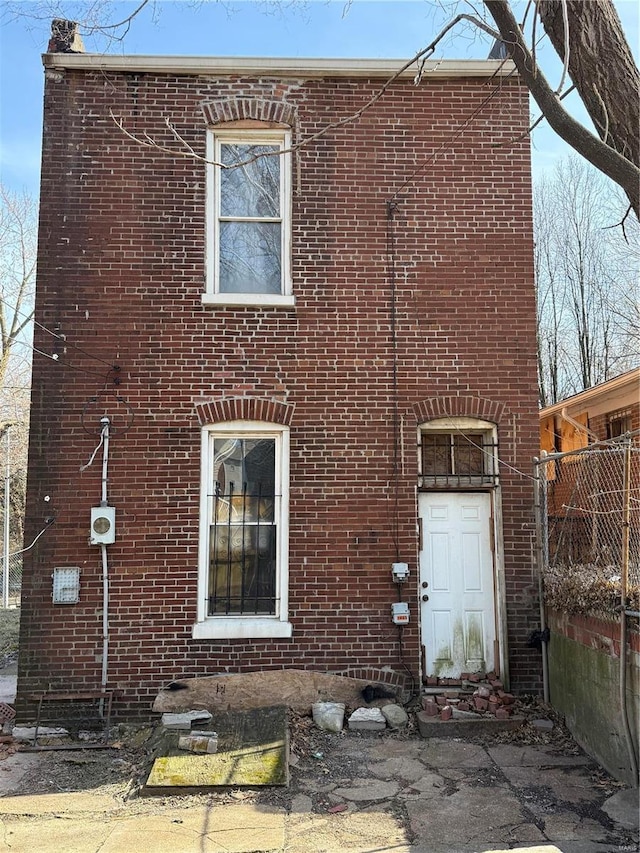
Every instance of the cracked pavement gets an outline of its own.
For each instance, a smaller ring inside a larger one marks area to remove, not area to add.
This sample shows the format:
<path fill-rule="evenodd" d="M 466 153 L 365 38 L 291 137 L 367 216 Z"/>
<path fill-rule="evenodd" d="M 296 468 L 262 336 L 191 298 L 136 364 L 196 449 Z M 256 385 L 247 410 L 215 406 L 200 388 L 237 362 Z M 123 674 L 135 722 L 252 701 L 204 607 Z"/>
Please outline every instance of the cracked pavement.
<path fill-rule="evenodd" d="M 290 787 L 183 796 L 124 799 L 116 789 L 89 788 L 53 793 L 15 795 L 5 784 L 0 802 L 0 853 L 120 853 L 145 849 L 160 853 L 414 853 L 485 853 L 489 851 L 517 850 L 541 853 L 618 853 L 637 850 L 637 831 L 616 813 L 615 821 L 604 809 L 612 788 L 602 784 L 602 770 L 584 754 L 564 754 L 553 747 L 455 739 L 421 739 L 417 735 L 388 733 L 367 735 L 345 732 L 339 735 L 322 734 L 322 753 L 302 749 L 292 755 Z M 48 774 L 55 774 L 56 762 L 64 761 L 63 755 L 48 753 L 46 760 L 40 755 L 17 754 L 6 761 L 26 762 L 37 773 L 37 762 L 45 760 Z M 626 815 L 633 814 L 637 792 L 619 792 L 628 798 Z"/>

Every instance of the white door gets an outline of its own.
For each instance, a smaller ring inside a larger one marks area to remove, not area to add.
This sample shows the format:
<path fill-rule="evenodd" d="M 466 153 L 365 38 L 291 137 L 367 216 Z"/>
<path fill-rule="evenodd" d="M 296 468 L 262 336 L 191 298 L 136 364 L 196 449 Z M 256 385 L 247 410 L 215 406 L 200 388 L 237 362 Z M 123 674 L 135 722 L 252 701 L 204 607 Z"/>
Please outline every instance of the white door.
<path fill-rule="evenodd" d="M 420 561 L 421 626 L 425 675 L 459 679 L 461 672 L 490 671 L 494 669 L 494 642 L 496 638 L 493 558 L 491 528 L 491 495 L 487 493 L 419 493 L 419 514 L 422 528 Z"/>

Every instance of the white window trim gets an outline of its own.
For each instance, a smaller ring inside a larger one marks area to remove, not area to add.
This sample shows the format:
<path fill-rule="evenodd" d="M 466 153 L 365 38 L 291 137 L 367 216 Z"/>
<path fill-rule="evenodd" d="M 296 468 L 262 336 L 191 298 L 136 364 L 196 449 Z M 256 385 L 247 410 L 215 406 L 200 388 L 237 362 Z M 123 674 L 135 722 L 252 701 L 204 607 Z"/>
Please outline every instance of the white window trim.
<path fill-rule="evenodd" d="M 220 306 L 292 307 L 296 304 L 292 291 L 291 268 L 291 155 L 289 151 L 291 144 L 291 134 L 289 130 L 257 129 L 227 129 L 211 128 L 207 131 L 206 152 L 207 162 L 206 173 L 206 290 L 202 297 L 202 305 Z M 219 159 L 221 142 L 245 144 L 279 144 L 284 153 L 280 153 L 281 162 L 280 177 L 282 231 L 281 256 L 282 289 L 280 294 L 242 293 L 219 293 L 218 274 L 217 217 L 220 167 L 214 165 Z"/>
<path fill-rule="evenodd" d="M 292 626 L 288 619 L 289 457 L 289 428 L 282 425 L 257 421 L 235 421 L 206 426 L 202 429 L 201 442 L 200 523 L 197 621 L 191 630 L 193 639 L 279 638 L 292 636 Z M 276 491 L 281 495 L 277 520 L 277 566 L 276 591 L 277 611 L 275 615 L 257 616 L 207 616 L 206 602 L 208 597 L 210 514 L 208 494 L 210 488 L 212 441 L 222 436 L 241 436 L 245 438 L 276 438 Z"/>

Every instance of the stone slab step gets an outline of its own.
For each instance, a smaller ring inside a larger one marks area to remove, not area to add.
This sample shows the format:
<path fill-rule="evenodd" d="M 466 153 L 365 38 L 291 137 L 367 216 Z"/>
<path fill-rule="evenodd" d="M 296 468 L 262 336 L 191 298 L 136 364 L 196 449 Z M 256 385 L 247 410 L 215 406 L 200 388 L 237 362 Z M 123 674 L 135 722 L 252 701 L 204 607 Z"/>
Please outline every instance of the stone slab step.
<path fill-rule="evenodd" d="M 516 729 L 523 725 L 524 717 L 514 715 L 506 720 L 502 720 L 487 716 L 476 716 L 474 720 L 470 718 L 460 719 L 452 719 L 444 721 L 437 717 L 429 716 L 422 710 L 416 714 L 420 735 L 425 738 L 436 737 L 442 738 L 447 737 L 471 737 L 488 733 Z"/>

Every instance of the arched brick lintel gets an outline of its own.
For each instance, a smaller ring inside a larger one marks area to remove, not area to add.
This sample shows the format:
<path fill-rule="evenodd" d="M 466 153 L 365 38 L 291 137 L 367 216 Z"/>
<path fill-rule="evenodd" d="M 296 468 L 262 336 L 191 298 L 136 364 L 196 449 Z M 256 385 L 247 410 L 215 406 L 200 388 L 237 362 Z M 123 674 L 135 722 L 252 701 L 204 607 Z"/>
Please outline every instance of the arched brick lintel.
<path fill-rule="evenodd" d="M 201 426 L 230 421 L 260 421 L 285 425 L 289 425 L 293 416 L 294 406 L 274 398 L 267 398 L 244 396 L 200 399 L 194 402 L 196 413 Z"/>
<path fill-rule="evenodd" d="M 418 423 L 425 423 L 436 419 L 448 417 L 466 417 L 475 418 L 498 424 L 504 417 L 507 412 L 506 406 L 502 403 L 484 398 L 473 396 L 459 396 L 451 395 L 428 398 L 413 405 L 413 410 Z"/>
<path fill-rule="evenodd" d="M 206 102 L 201 105 L 207 125 L 216 125 L 226 122 L 250 119 L 268 122 L 274 122 L 293 126 L 296 118 L 296 106 L 281 100 L 265 98 L 249 98 L 230 97 L 220 100 Z"/>

